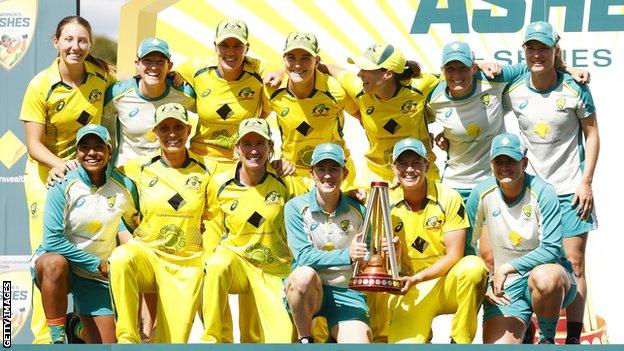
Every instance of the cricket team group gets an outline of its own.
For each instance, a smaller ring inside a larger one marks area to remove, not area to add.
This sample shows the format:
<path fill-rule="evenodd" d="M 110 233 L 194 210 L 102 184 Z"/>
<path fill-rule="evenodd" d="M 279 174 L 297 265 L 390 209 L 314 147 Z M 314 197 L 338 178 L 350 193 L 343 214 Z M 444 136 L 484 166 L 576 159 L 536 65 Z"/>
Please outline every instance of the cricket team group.
<path fill-rule="evenodd" d="M 560 37 L 548 22 L 529 23 L 521 43 L 527 63 L 510 66 L 477 62 L 468 42 L 450 41 L 442 50 L 440 73 L 427 73 L 390 43 L 374 43 L 358 55 L 344 59 L 344 67 L 321 62 L 319 42 L 312 32 L 290 32 L 283 47 L 283 68 L 269 71 L 267 63 L 250 56 L 249 27 L 239 19 L 224 19 L 216 28 L 213 51 L 173 64 L 169 44 L 160 38 L 146 38 L 137 49 L 135 77 L 116 81 L 114 66 L 92 56 L 93 36 L 89 23 L 78 15 L 60 20 L 52 39 L 58 58 L 32 79 L 25 92 L 19 117 L 23 122 L 29 156 L 24 174 L 32 250 L 31 269 L 34 285 L 32 329 L 36 343 L 186 343 L 197 312 L 203 324 L 202 343 L 231 343 L 237 327 L 241 342 L 426 343 L 442 331 L 431 330 L 434 316 L 453 314 L 449 342 L 473 343 L 483 307 L 483 343 L 534 343 L 553 343 L 561 309 L 567 310 L 567 343 L 580 343 L 586 291 L 584 260 L 588 232 L 596 228 L 592 182 L 599 152 L 599 137 L 594 103 L 588 85 L 589 73 L 565 66 L 561 58 Z M 348 288 L 356 265 L 367 265 L 375 255 L 395 251 L 402 288 L 398 294 L 363 292 Z M 365 231 L 366 202 L 372 181 L 388 182 L 392 241 L 372 246 L 372 230 Z M 345 113 L 357 119 L 369 140 L 364 165 L 356 169 L 345 143 Z M 518 134 L 506 133 L 504 116 L 508 111 L 517 117 Z M 229 295 L 238 294 L 239 327 L 233 326 Z M 435 147 L 447 155 L 442 171 L 436 167 Z M 73 298 L 73 312 L 67 314 L 69 293 Z M 275 118 L 278 128 L 271 128 L 266 118 Z M 429 133 L 433 123 L 443 132 Z"/>

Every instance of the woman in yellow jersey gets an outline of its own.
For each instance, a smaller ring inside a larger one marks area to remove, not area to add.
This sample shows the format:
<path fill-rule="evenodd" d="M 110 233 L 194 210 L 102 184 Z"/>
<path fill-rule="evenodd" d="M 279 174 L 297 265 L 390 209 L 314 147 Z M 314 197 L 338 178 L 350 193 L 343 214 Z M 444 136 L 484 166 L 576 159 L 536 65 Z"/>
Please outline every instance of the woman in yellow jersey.
<path fill-rule="evenodd" d="M 90 123 L 100 124 L 105 89 L 115 81 L 111 67 L 106 63 L 90 55 L 93 39 L 90 25 L 84 18 L 77 16 L 68 16 L 59 22 L 53 37 L 53 43 L 57 51 L 57 57 L 51 66 L 40 72 L 31 80 L 25 93 L 20 114 L 20 120 L 24 121 L 26 141 L 29 154 L 25 172 L 25 183 L 26 197 L 29 211 L 30 242 L 32 251 L 42 243 L 43 209 L 46 198 L 46 178 L 53 180 L 64 178 L 65 171 L 76 169 L 79 163 L 75 160 L 76 148 L 76 136 L 78 129 Z M 46 343 L 50 341 L 45 322 L 39 293 L 36 289 L 33 296 L 33 315 L 31 328 L 35 336 L 34 343 Z"/>
<path fill-rule="evenodd" d="M 262 109 L 263 89 L 262 76 L 267 72 L 263 63 L 246 55 L 249 49 L 248 34 L 248 27 L 243 21 L 235 19 L 225 19 L 217 25 L 214 43 L 215 47 L 215 55 L 194 58 L 177 67 L 176 71 L 193 87 L 196 93 L 196 103 L 198 118 L 197 130 L 190 142 L 190 150 L 214 161 L 215 168 L 213 173 L 217 174 L 232 168 L 236 165 L 233 153 L 233 148 L 236 141 L 236 133 L 239 123 L 244 119 L 257 116 L 266 116 Z M 257 342 L 255 319 L 251 318 L 241 318 L 241 341 L 246 342 Z M 292 165 L 275 161 L 274 165 L 279 175 L 292 172 Z M 206 253 L 211 254 L 218 243 L 218 242 L 204 242 Z M 253 309 L 253 303 L 242 296 L 240 302 L 243 308 Z M 231 322 L 224 326 L 231 335 Z M 229 316 L 229 308 L 225 311 Z"/>
<path fill-rule="evenodd" d="M 422 141 L 429 151 L 431 147 L 430 137 L 424 114 L 424 101 L 431 90 L 435 87 L 439 80 L 437 76 L 420 72 L 420 68 L 415 62 L 407 61 L 399 49 L 390 44 L 372 44 L 359 56 L 348 58 L 348 62 L 355 65 L 360 69 L 358 75 L 333 65 L 325 65 L 330 73 L 337 78 L 349 95 L 355 102 L 359 111 L 360 121 L 365 131 L 370 147 L 365 155 L 367 166 L 358 177 L 357 182 L 358 187 L 369 187 L 371 181 L 381 179 L 391 183 L 395 177 L 389 165 L 393 146 L 398 141 L 407 137 L 414 137 Z M 438 170 L 434 163 L 435 155 L 429 152 L 431 166 L 428 176 L 433 179 L 439 179 Z"/>
<path fill-rule="evenodd" d="M 313 33 L 294 32 L 288 35 L 283 53 L 286 76 L 279 87 L 275 89 L 271 88 L 266 89 L 265 110 L 275 111 L 281 134 L 282 144 L 282 158 L 295 164 L 296 172 L 313 184 L 309 171 L 311 158 L 315 146 L 322 143 L 331 142 L 339 145 L 344 148 L 345 144 L 343 139 L 344 111 L 353 114 L 357 113 L 357 107 L 338 82 L 332 77 L 317 70 L 320 60 L 318 42 Z M 347 152 L 347 167 L 350 172 L 342 188 L 348 190 L 353 189 L 352 185 L 355 175 L 355 170 Z"/>
<path fill-rule="evenodd" d="M 262 110 L 262 89 L 263 85 L 262 76 L 267 68 L 258 60 L 246 56 L 249 49 L 247 25 L 242 21 L 234 19 L 226 19 L 218 24 L 214 42 L 216 54 L 204 57 L 197 57 L 175 68 L 197 93 L 197 112 L 199 117 L 197 131 L 191 139 L 191 151 L 218 161 L 224 167 L 236 164 L 233 160 L 233 149 L 236 139 L 236 132 L 239 124 L 243 119 L 257 116 L 266 115 Z"/>
<path fill-rule="evenodd" d="M 200 157 L 187 150 L 186 145 L 192 127 L 185 109 L 179 102 L 160 105 L 156 110 L 154 131 L 161 145 L 159 153 L 127 161 L 120 170 L 135 182 L 138 190 L 141 222 L 134 233 L 134 238 L 114 250 L 109 259 L 109 269 L 110 285 L 116 318 L 116 335 L 119 343 L 140 343 L 138 316 L 140 293 L 158 293 L 154 343 L 186 343 L 198 308 L 204 250 L 202 244 L 202 222 L 205 218 L 206 190 L 210 175 Z"/>
<path fill-rule="evenodd" d="M 255 302 L 261 334 L 259 342 L 291 342 L 293 334 L 292 324 L 282 301 L 283 280 L 291 271 L 291 255 L 287 244 L 283 212 L 284 203 L 291 198 L 307 191 L 302 179 L 295 175 L 279 178 L 268 162 L 273 151 L 270 128 L 265 119 L 251 118 L 241 121 L 234 150 L 239 160 L 237 166 L 228 172 L 224 172 L 215 176 L 208 185 L 209 221 L 206 230 L 208 236 L 222 238 L 214 253 L 206 259 L 203 289 L 203 309 L 204 333 L 201 339 L 206 342 L 226 342 L 222 330 L 223 317 L 226 313 L 228 294 L 246 294 L 251 296 Z"/>

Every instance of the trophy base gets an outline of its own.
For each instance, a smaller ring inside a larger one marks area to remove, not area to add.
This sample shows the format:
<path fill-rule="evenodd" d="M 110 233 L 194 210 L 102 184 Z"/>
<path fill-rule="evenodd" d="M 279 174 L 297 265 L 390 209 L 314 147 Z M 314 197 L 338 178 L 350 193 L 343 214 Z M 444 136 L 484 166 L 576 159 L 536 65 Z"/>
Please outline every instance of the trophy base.
<path fill-rule="evenodd" d="M 350 279 L 349 288 L 359 291 L 370 292 L 386 292 L 395 294 L 400 292 L 404 284 L 403 282 L 397 279 L 393 279 L 392 276 L 385 274 L 371 274 L 358 275 Z"/>

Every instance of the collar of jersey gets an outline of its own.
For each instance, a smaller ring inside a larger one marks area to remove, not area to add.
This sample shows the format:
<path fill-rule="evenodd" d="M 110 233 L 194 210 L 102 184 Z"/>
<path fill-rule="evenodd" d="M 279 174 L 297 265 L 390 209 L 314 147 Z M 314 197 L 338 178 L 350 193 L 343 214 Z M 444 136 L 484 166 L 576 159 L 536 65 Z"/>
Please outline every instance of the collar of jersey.
<path fill-rule="evenodd" d="M 89 186 L 90 187 L 94 187 L 88 174 L 84 168 L 80 164 L 77 169 L 77 171 L 78 175 L 82 182 Z M 112 162 L 109 161 L 105 170 L 105 180 L 104 184 L 99 187 L 103 187 L 108 181 L 113 169 Z"/>
<path fill-rule="evenodd" d="M 390 201 L 393 207 L 404 201 L 404 197 L 402 185 L 394 189 L 390 197 Z M 437 189 L 433 181 L 426 180 L 427 191 L 426 198 L 431 201 L 437 203 L 438 201 L 437 193 Z"/>
<path fill-rule="evenodd" d="M 248 187 L 240 181 L 239 172 L 240 168 L 242 167 L 242 163 L 238 161 L 238 163 L 234 170 L 230 171 L 231 175 L 230 179 L 237 185 L 243 187 Z M 271 174 L 275 174 L 275 170 L 272 168 L 269 162 L 267 162 L 265 172 L 263 176 L 259 182 L 258 185 L 262 184 L 266 180 L 270 173 Z"/>
<path fill-rule="evenodd" d="M 317 91 L 327 92 L 328 89 L 327 76 L 321 72 L 315 69 L 315 84 L 314 88 L 310 94 L 307 98 L 313 98 Z M 282 81 L 280 86 L 277 90 L 283 90 L 292 97 L 295 98 L 297 97 L 288 89 L 288 80 L 289 80 L 286 76 Z"/>
<path fill-rule="evenodd" d="M 48 75 L 51 87 L 59 83 L 62 83 L 62 81 L 58 67 L 61 59 L 57 57 L 48 69 Z M 85 60 L 84 63 L 85 68 L 85 72 L 89 75 L 95 74 L 96 72 L 94 64 Z"/>
<path fill-rule="evenodd" d="M 314 186 L 309 193 L 309 199 L 310 209 L 312 212 L 323 213 L 328 213 L 322 209 L 319 204 L 317 200 L 316 195 L 317 188 L 318 187 Z M 335 211 L 335 215 L 338 216 L 348 211 L 348 203 L 345 195 L 341 193 L 339 202 L 338 206 Z"/>
<path fill-rule="evenodd" d="M 539 90 L 534 87 L 532 82 L 531 79 L 531 75 L 529 71 L 529 73 L 525 75 L 525 83 L 528 88 L 532 91 L 541 94 L 547 94 L 555 90 L 562 82 L 564 78 L 564 74 L 559 71 L 556 71 L 557 77 L 556 81 L 552 86 L 548 88 L 543 90 Z"/>
<path fill-rule="evenodd" d="M 170 89 L 173 83 L 172 79 L 170 77 L 166 77 L 166 84 L 165 91 L 159 96 L 155 98 L 150 98 L 146 96 L 143 95 L 140 90 L 139 84 L 138 84 L 140 77 L 139 75 L 133 77 L 132 82 L 133 80 L 133 87 L 137 95 L 141 98 L 146 101 L 156 101 L 161 100 L 169 95 Z"/>

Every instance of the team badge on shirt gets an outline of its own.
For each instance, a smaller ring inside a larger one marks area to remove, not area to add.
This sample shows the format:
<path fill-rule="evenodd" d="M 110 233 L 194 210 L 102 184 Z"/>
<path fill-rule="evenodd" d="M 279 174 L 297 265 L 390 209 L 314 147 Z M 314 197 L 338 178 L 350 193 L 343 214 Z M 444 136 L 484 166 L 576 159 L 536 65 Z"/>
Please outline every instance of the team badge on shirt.
<path fill-rule="evenodd" d="M 116 202 L 116 196 L 114 195 L 107 198 L 107 203 L 109 207 L 109 208 L 113 208 Z"/>
<path fill-rule="evenodd" d="M 201 186 L 202 183 L 198 176 L 192 176 L 188 178 L 187 179 L 185 183 L 185 187 L 190 190 L 199 190 Z"/>
<path fill-rule="evenodd" d="M 280 204 L 282 196 L 276 191 L 271 191 L 265 196 L 265 200 L 264 200 L 266 205 L 275 205 Z"/>
<path fill-rule="evenodd" d="M 522 208 L 523 213 L 526 217 L 527 219 L 531 217 L 532 213 L 532 206 L 529 204 Z"/>
<path fill-rule="evenodd" d="M 412 101 L 414 100 L 407 100 L 402 104 L 401 108 L 401 112 L 404 113 L 409 113 L 416 105 L 417 104 Z"/>
<path fill-rule="evenodd" d="M 489 106 L 490 102 L 490 96 L 489 94 L 485 94 L 480 97 L 481 101 L 485 107 Z"/>
<path fill-rule="evenodd" d="M 347 231 L 348 227 L 349 229 L 349 224 L 350 224 L 349 220 L 343 220 L 340 222 L 340 226 L 343 231 Z"/>
<path fill-rule="evenodd" d="M 562 97 L 563 98 L 558 98 L 556 101 L 557 107 L 559 111 L 562 111 L 564 109 L 566 101 L 566 99 Z"/>
<path fill-rule="evenodd" d="M 94 89 L 89 93 L 89 98 L 88 96 L 89 102 L 94 103 L 100 102 L 102 99 L 103 94 L 102 93 L 98 88 Z"/>
<path fill-rule="evenodd" d="M 440 227 L 442 224 L 442 219 L 436 216 L 432 216 L 427 219 L 425 223 L 425 228 L 429 230 L 434 229 L 440 228 Z"/>
<path fill-rule="evenodd" d="M 253 100 L 255 97 L 255 91 L 254 91 L 249 87 L 244 87 L 239 91 L 238 96 L 237 94 L 239 100 Z"/>
<path fill-rule="evenodd" d="M 327 117 L 329 114 L 329 107 L 328 107 L 324 104 L 318 104 L 313 108 L 312 113 L 313 117 Z"/>

